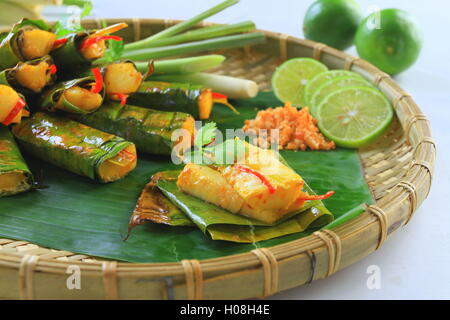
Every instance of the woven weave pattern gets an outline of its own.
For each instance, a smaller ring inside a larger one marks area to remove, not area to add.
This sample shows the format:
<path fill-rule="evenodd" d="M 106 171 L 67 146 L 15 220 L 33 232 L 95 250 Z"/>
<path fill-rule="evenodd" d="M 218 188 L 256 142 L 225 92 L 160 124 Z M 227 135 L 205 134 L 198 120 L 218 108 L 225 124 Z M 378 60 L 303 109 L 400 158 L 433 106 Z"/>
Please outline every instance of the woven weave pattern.
<path fill-rule="evenodd" d="M 428 121 L 410 95 L 397 85 L 389 76 L 362 60 L 321 44 L 266 31 L 268 41 L 265 45 L 222 51 L 228 58 L 224 64 L 211 72 L 256 80 L 261 90 L 270 90 L 270 79 L 275 68 L 285 59 L 297 56 L 307 56 L 320 60 L 332 68 L 348 69 L 359 73 L 377 86 L 391 101 L 396 111 L 397 118 L 386 133 L 375 143 L 360 152 L 366 178 L 377 204 L 367 208 L 366 213 L 334 229 L 322 231 L 311 236 L 273 247 L 238 255 L 206 260 L 185 260 L 178 263 L 136 264 L 108 262 L 84 255 L 44 248 L 22 241 L 0 239 L 0 298 L 89 298 L 117 299 L 122 298 L 185 299 L 233 299 L 265 296 L 327 276 L 361 259 L 380 247 L 391 233 L 409 221 L 416 210 L 427 196 L 431 186 L 436 150 Z M 64 275 L 69 263 L 76 263 L 96 284 L 89 290 L 80 293 L 57 291 L 61 284 L 55 275 Z M 130 28 L 121 34 L 125 39 L 134 40 L 147 36 L 177 22 L 173 20 L 151 20 L 129 19 Z M 87 27 L 100 26 L 99 21 L 85 21 Z M 124 19 L 112 19 L 107 22 L 113 24 Z M 47 284 L 40 287 L 36 283 Z"/>

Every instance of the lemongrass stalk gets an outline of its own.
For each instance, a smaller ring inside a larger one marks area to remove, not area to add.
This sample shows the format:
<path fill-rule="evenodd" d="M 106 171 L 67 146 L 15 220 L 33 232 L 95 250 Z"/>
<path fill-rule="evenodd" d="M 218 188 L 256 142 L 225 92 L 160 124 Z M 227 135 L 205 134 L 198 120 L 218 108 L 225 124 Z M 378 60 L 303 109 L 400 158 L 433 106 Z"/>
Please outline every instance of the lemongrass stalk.
<path fill-rule="evenodd" d="M 210 88 L 214 91 L 228 96 L 229 98 L 238 99 L 252 98 L 256 96 L 258 92 L 258 85 L 254 81 L 222 75 L 198 72 L 200 73 L 172 75 L 168 74 L 164 75 L 155 75 L 150 77 L 150 80 L 155 81 L 178 82 L 185 82 L 204 86 Z"/>
<path fill-rule="evenodd" d="M 206 55 L 202 56 L 164 60 L 154 62 L 154 74 L 182 74 L 199 72 L 207 70 L 218 66 L 225 60 L 225 56 L 219 55 Z M 135 64 L 138 70 L 143 73 L 147 72 L 148 66 L 148 62 L 136 62 Z"/>
<path fill-rule="evenodd" d="M 160 32 L 147 38 L 131 43 L 127 45 L 127 50 L 132 50 L 144 48 L 149 44 L 154 41 L 172 36 L 184 31 L 190 28 L 199 22 L 239 2 L 239 0 L 227 0 L 195 16 L 190 19 L 183 22 L 179 23 Z"/>
<path fill-rule="evenodd" d="M 255 24 L 251 21 L 244 21 L 244 22 L 228 25 L 213 26 L 201 28 L 181 34 L 174 36 L 153 41 L 149 43 L 144 43 L 143 46 L 137 46 L 133 43 L 125 45 L 124 50 L 127 51 L 132 51 L 132 50 L 149 48 L 165 46 L 194 41 L 202 40 L 224 36 L 234 34 L 246 32 L 253 30 L 256 28 Z M 133 45 L 130 50 L 130 45 Z"/>
<path fill-rule="evenodd" d="M 245 34 L 228 36 L 182 44 L 177 45 L 146 49 L 124 52 L 121 58 L 136 61 L 145 61 L 152 59 L 175 56 L 185 54 L 196 53 L 204 51 L 238 47 L 259 43 L 265 41 L 265 35 L 262 33 L 247 33 Z M 107 62 L 102 59 L 96 62 L 101 63 Z"/>

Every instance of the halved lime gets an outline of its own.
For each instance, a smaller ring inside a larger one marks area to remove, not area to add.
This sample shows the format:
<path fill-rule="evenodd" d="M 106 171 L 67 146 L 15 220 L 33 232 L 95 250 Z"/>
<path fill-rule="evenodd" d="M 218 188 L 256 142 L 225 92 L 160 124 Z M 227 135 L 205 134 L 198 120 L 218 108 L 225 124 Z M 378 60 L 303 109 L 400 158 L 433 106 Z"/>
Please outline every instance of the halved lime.
<path fill-rule="evenodd" d="M 317 109 L 318 121 L 318 125 L 322 133 L 329 139 L 334 141 L 337 145 L 345 147 L 356 148 L 363 146 L 371 142 L 381 135 L 391 122 L 394 114 L 393 109 L 390 103 L 382 93 L 376 89 L 365 87 L 348 87 L 336 91 L 327 96 Z"/>
<path fill-rule="evenodd" d="M 359 86 L 366 87 L 373 87 L 368 81 L 361 77 L 347 76 L 343 77 L 338 77 L 328 80 L 317 89 L 311 98 L 310 105 L 310 111 L 313 116 L 317 116 L 316 115 L 317 108 L 324 99 L 326 97 L 331 93 L 342 88 L 347 87 Z"/>
<path fill-rule="evenodd" d="M 358 73 L 352 71 L 344 70 L 332 70 L 324 72 L 317 75 L 309 81 L 305 88 L 304 96 L 306 104 L 310 104 L 312 96 L 319 87 L 329 80 L 338 77 L 347 76 L 351 77 L 362 78 Z"/>
<path fill-rule="evenodd" d="M 304 88 L 311 79 L 318 74 L 328 70 L 326 66 L 318 61 L 310 58 L 295 58 L 286 61 L 276 69 L 272 77 L 272 88 L 277 98 L 283 102 L 290 102 L 294 105 L 298 106 L 302 106 L 305 104 L 304 97 Z"/>

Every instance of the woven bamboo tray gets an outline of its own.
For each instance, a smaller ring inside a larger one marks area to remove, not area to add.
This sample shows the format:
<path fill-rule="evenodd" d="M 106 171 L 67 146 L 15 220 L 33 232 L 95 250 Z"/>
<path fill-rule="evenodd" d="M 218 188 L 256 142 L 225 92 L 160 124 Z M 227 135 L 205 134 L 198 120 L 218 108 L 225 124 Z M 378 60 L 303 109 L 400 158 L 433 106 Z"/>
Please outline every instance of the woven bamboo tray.
<path fill-rule="evenodd" d="M 390 77 L 367 62 L 322 44 L 292 37 L 288 35 L 264 31 L 268 40 L 266 44 L 220 52 L 228 57 L 225 63 L 213 72 L 251 79 L 257 82 L 262 90 L 269 90 L 271 75 L 277 65 L 284 60 L 293 57 L 314 57 L 333 69 L 348 69 L 359 73 L 377 86 L 391 101 L 397 116 L 390 129 L 378 142 L 360 151 L 367 181 L 376 200 L 376 204 L 368 207 L 362 215 L 332 230 L 323 230 L 307 237 L 268 248 L 256 249 L 247 253 L 205 260 L 185 260 L 175 263 L 136 264 L 102 260 L 84 255 L 42 247 L 22 241 L 0 239 L 0 298 L 19 299 L 239 299 L 263 297 L 319 279 L 324 278 L 363 258 L 380 247 L 390 234 L 409 222 L 416 210 L 428 195 L 432 183 L 436 146 L 431 136 L 430 124 L 411 96 L 395 83 Z M 178 22 L 174 20 L 140 19 L 109 19 L 108 24 L 126 21 L 130 27 L 120 32 L 126 40 L 138 40 Z M 67 290 L 68 267 L 74 265 L 80 268 L 82 290 Z M 87 20 L 82 22 L 86 28 L 100 27 L 100 20 Z"/>

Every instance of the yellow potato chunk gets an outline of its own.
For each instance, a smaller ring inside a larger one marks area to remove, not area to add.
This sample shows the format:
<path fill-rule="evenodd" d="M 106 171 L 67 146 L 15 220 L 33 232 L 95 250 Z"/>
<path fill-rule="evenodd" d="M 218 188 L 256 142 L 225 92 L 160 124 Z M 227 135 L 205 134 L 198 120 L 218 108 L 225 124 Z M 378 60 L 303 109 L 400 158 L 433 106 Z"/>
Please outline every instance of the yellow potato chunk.
<path fill-rule="evenodd" d="M 46 86 L 49 81 L 51 77 L 50 73 L 48 71 L 49 66 L 47 62 L 43 61 L 36 65 L 26 64 L 21 64 L 16 70 L 16 78 L 20 85 L 31 90 L 35 92 L 40 92 L 42 88 Z"/>
<path fill-rule="evenodd" d="M 56 35 L 50 32 L 44 30 L 36 29 L 24 29 L 22 35 L 22 40 L 20 48 L 21 53 L 25 60 L 30 60 L 43 57 L 48 54 L 51 50 L 56 39 Z"/>
<path fill-rule="evenodd" d="M 78 86 L 74 86 L 64 91 L 64 93 L 59 100 L 56 106 L 58 109 L 58 105 L 62 103 L 63 96 L 67 101 L 81 109 L 86 111 L 91 112 L 99 108 L 103 101 L 102 95 L 98 93 L 94 93 L 87 89 Z"/>
<path fill-rule="evenodd" d="M 124 177 L 131 171 L 135 169 L 137 162 L 137 158 L 135 145 L 133 143 L 115 156 L 111 158 L 106 160 L 99 166 L 98 170 L 98 174 L 100 178 L 103 182 L 110 182 L 118 180 Z"/>
<path fill-rule="evenodd" d="M 132 63 L 126 62 L 122 62 L 120 63 L 114 63 L 107 66 L 105 72 L 104 77 L 104 81 L 106 89 L 107 94 L 119 93 L 126 94 L 130 94 L 136 92 L 140 86 L 142 82 L 143 78 L 142 74 L 138 71 Z"/>

